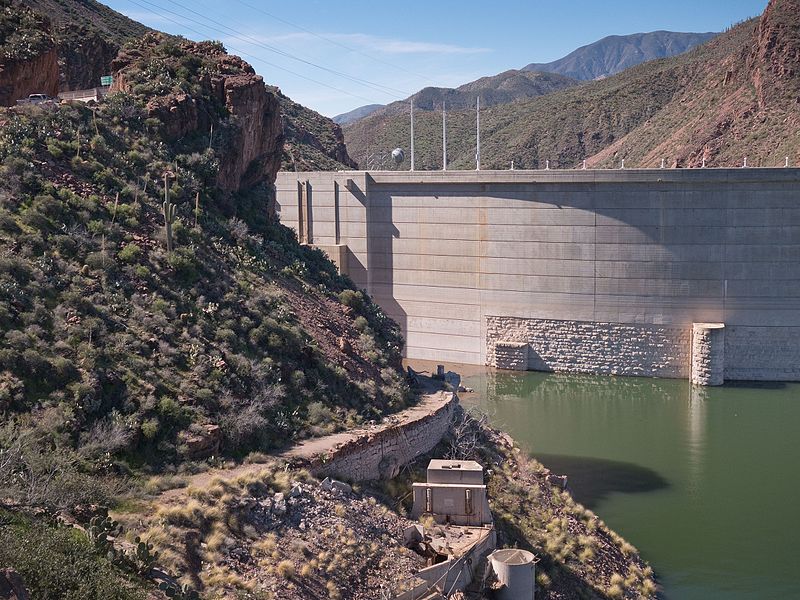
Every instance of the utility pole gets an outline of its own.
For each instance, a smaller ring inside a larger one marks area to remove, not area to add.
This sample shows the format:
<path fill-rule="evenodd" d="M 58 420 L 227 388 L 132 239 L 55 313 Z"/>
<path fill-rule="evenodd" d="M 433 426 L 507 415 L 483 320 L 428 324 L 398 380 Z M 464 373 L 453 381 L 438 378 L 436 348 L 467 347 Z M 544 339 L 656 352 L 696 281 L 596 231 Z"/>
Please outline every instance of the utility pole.
<path fill-rule="evenodd" d="M 446 102 L 443 101 L 442 111 L 443 119 L 442 125 L 443 153 L 443 165 L 442 170 L 445 171 L 447 170 L 447 146 L 446 113 Z"/>
<path fill-rule="evenodd" d="M 410 108 L 411 142 L 410 149 L 411 155 L 410 166 L 410 170 L 413 171 L 415 170 L 415 157 L 414 134 L 414 108 L 413 99 L 411 99 L 410 104 Z"/>
<path fill-rule="evenodd" d="M 477 99 L 476 110 L 476 170 L 479 171 L 480 169 L 480 157 L 481 159 L 480 150 L 480 98 L 478 95 Z"/>

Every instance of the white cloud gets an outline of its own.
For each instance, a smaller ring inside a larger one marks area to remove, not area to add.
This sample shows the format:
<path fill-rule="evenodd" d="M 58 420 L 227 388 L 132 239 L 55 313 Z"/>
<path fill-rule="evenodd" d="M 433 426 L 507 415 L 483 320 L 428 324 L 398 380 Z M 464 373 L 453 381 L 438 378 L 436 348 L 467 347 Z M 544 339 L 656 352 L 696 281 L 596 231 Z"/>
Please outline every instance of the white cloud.
<path fill-rule="evenodd" d="M 247 35 L 246 39 L 259 43 L 273 44 L 281 43 L 325 41 L 318 38 L 321 37 L 358 50 L 391 54 L 447 54 L 451 55 L 478 54 L 492 52 L 490 48 L 474 47 L 468 47 L 435 42 L 406 40 L 387 38 L 361 33 L 323 33 L 316 35 L 300 32 L 273 36 L 255 35 Z"/>

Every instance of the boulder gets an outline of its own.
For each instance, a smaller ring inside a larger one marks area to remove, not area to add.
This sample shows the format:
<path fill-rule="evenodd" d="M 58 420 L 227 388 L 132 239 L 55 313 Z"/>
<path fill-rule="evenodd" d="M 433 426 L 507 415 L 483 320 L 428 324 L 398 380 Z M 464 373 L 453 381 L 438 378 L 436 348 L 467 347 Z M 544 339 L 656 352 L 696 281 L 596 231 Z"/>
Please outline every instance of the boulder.
<path fill-rule="evenodd" d="M 222 439 L 222 434 L 220 426 L 213 424 L 200 425 L 200 429 L 188 432 L 183 432 L 180 437 L 182 452 L 185 456 L 192 459 L 203 458 L 217 454 L 219 450 Z"/>
<path fill-rule="evenodd" d="M 29 600 L 30 598 L 22 578 L 17 571 L 11 568 L 0 569 L 0 600 Z"/>

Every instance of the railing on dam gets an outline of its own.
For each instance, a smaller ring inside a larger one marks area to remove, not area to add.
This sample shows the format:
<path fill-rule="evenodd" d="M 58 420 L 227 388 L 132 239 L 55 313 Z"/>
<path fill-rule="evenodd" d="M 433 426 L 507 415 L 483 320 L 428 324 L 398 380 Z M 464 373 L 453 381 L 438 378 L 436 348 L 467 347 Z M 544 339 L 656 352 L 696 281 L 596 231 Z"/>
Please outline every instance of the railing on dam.
<path fill-rule="evenodd" d="M 495 348 L 514 348 L 515 361 L 534 369 L 687 377 L 692 363 L 692 323 L 725 323 L 724 378 L 800 380 L 800 169 L 684 169 L 551 171 L 341 172 L 278 173 L 276 206 L 282 222 L 298 230 L 304 242 L 326 248 L 360 288 L 366 289 L 403 328 L 409 357 L 478 364 L 495 363 Z"/>

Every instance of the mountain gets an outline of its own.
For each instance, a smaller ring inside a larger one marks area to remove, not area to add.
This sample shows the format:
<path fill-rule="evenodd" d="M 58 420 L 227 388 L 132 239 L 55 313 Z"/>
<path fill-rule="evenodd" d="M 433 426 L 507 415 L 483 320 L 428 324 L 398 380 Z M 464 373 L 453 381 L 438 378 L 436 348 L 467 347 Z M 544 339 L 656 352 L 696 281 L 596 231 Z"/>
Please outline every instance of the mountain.
<path fill-rule="evenodd" d="M 762 17 L 749 20 L 682 55 L 647 62 L 610 77 L 536 98 L 489 108 L 482 113 L 482 167 L 508 169 L 513 161 L 517 168 L 541 168 L 548 159 L 552 168 L 576 168 L 586 159 L 589 166 L 618 167 L 623 158 L 630 167 L 658 167 L 663 159 L 668 166 L 709 166 L 739 166 L 747 155 L 750 165 L 783 165 L 786 155 L 796 165 L 800 146 L 800 92 L 800 3 L 796 0 L 772 0 Z M 407 147 L 409 138 L 408 117 L 399 115 L 377 122 L 374 115 L 345 127 L 345 140 L 352 155 L 357 157 L 367 150 Z M 474 110 L 449 113 L 448 154 L 452 168 L 474 168 L 475 140 Z M 441 116 L 422 111 L 416 121 L 417 168 L 441 168 Z"/>
<path fill-rule="evenodd" d="M 681 54 L 717 35 L 716 33 L 688 33 L 657 31 L 620 36 L 609 36 L 591 44 L 581 47 L 561 59 L 548 63 L 532 63 L 519 70 L 510 70 L 494 76 L 485 77 L 456 88 L 425 88 L 412 97 L 419 108 L 430 110 L 433 105 L 441 106 L 442 100 L 446 100 L 449 107 L 464 108 L 475 104 L 476 92 L 480 89 L 482 104 L 489 106 L 539 96 L 575 83 L 568 80 L 592 80 L 615 74 L 643 62 Z M 379 104 L 370 104 L 335 117 L 334 121 L 343 126 L 356 122 L 386 107 Z M 529 72 L 549 73 L 564 76 L 569 79 L 561 80 L 542 76 L 526 77 Z"/>
<path fill-rule="evenodd" d="M 662 31 L 655 32 L 608 36 L 596 42 L 579 48 L 562 58 L 549 63 L 531 63 L 521 70 L 556 73 L 580 80 L 592 80 L 616 74 L 641 63 L 656 59 L 674 56 L 685 52 L 700 44 L 704 43 L 718 34 L 714 33 L 687 33 Z"/>
<path fill-rule="evenodd" d="M 482 78 L 455 88 L 427 87 L 405 100 L 392 103 L 374 111 L 366 117 L 351 122 L 343 127 L 350 154 L 360 163 L 366 164 L 368 155 L 378 146 L 366 146 L 356 139 L 355 151 L 350 147 L 347 132 L 359 131 L 363 133 L 365 141 L 369 139 L 369 131 L 383 131 L 388 122 L 401 121 L 408 121 L 409 103 L 413 100 L 416 115 L 425 118 L 425 113 L 435 113 L 441 119 L 440 111 L 444 102 L 449 112 L 473 108 L 476 104 L 476 99 L 480 97 L 482 107 L 490 107 L 546 95 L 556 91 L 570 88 L 580 84 L 577 80 L 551 73 L 540 73 L 515 70 L 510 70 L 497 75 Z M 399 139 L 396 145 L 405 146 L 407 141 Z"/>
<path fill-rule="evenodd" d="M 444 101 L 449 109 L 458 109 L 474 107 L 479 96 L 481 100 L 481 105 L 487 107 L 545 95 L 557 90 L 569 88 L 578 84 L 576 80 L 556 74 L 509 70 L 497 75 L 484 77 L 455 88 L 428 87 L 413 95 L 415 109 L 426 110 L 440 110 Z M 405 111 L 408 101 L 390 104 L 385 110 L 388 114 L 395 107 Z"/>
<path fill-rule="evenodd" d="M 371 114 L 385 105 L 379 104 L 371 104 L 369 105 L 363 106 L 333 117 L 334 122 L 340 125 L 344 125 L 367 116 Z"/>

